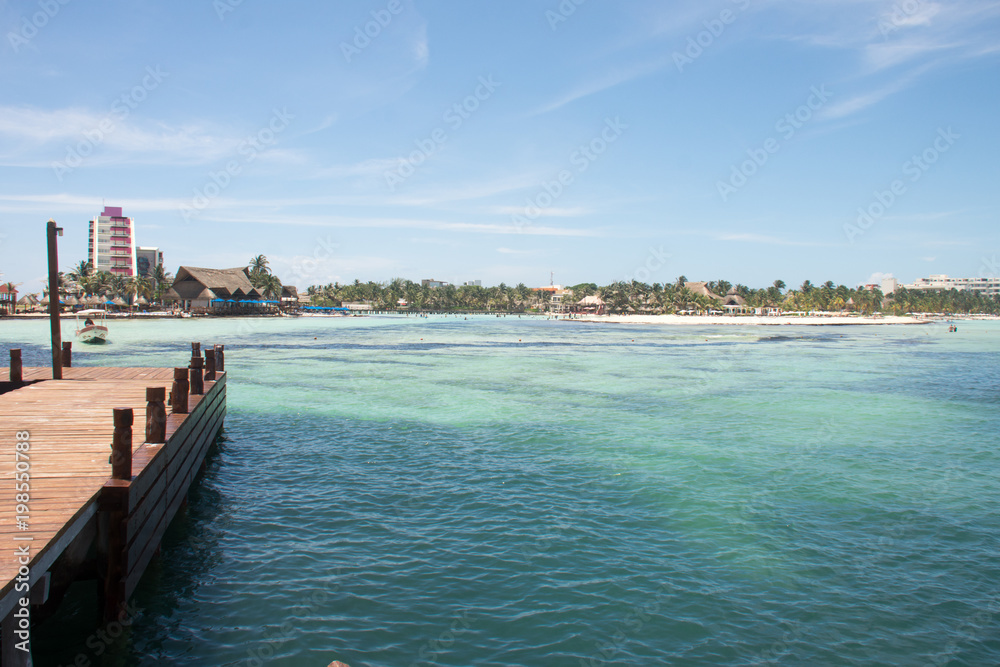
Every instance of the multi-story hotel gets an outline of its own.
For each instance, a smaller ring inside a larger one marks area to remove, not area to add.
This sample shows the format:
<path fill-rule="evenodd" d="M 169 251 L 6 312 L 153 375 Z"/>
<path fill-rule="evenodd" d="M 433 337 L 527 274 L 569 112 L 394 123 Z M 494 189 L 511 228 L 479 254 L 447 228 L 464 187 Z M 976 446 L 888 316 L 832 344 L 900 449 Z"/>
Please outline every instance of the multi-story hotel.
<path fill-rule="evenodd" d="M 163 264 L 163 253 L 157 247 L 136 247 L 136 254 L 137 259 L 136 270 L 136 275 L 148 278 L 153 277 L 156 266 Z"/>
<path fill-rule="evenodd" d="M 945 291 L 953 289 L 960 291 L 972 291 L 988 296 L 1000 295 L 1000 276 L 972 278 L 951 278 L 946 275 L 932 275 L 928 278 L 918 279 L 912 284 L 902 286 L 909 290 L 924 290 Z"/>
<path fill-rule="evenodd" d="M 122 208 L 105 206 L 104 213 L 90 221 L 88 253 L 88 260 L 92 265 L 94 271 L 107 271 L 116 275 L 135 276 L 137 264 L 134 223 L 132 219 L 122 215 Z"/>

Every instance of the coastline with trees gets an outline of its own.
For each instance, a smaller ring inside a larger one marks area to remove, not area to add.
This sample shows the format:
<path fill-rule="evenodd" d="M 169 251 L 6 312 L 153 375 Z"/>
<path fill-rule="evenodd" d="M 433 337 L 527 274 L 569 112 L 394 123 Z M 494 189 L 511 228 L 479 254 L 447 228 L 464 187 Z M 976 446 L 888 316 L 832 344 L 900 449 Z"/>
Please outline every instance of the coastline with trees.
<path fill-rule="evenodd" d="M 385 282 L 334 283 L 310 286 L 306 291 L 312 306 L 337 307 L 347 303 L 368 303 L 373 311 L 428 312 L 567 313 L 578 312 L 573 306 L 588 297 L 596 297 L 603 307 L 592 315 L 720 315 L 725 313 L 723 302 L 727 300 L 741 304 L 741 315 L 822 313 L 846 316 L 903 316 L 922 313 L 966 315 L 1000 315 L 1000 297 L 955 290 L 946 291 L 910 290 L 900 287 L 892 295 L 884 295 L 880 289 L 851 288 L 828 281 L 818 286 L 807 280 L 798 289 L 788 289 L 784 281 L 777 280 L 765 288 L 752 288 L 722 280 L 694 284 L 681 275 L 674 283 L 615 282 L 604 286 L 584 282 L 562 290 L 528 288 L 524 284 L 487 287 L 472 285 L 431 287 L 400 278 Z"/>
<path fill-rule="evenodd" d="M 791 289 L 780 279 L 765 287 L 754 288 L 724 280 L 693 282 L 683 275 L 672 282 L 649 284 L 637 281 L 618 281 L 605 285 L 582 283 L 563 288 L 555 286 L 530 288 L 524 284 L 488 286 L 417 283 L 400 277 L 386 282 L 360 281 L 309 286 L 303 293 L 312 309 L 378 313 L 533 314 L 608 321 L 612 318 L 630 318 L 624 321 L 672 316 L 687 324 L 708 317 L 714 322 L 747 322 L 755 318 L 793 317 L 853 318 L 901 318 L 910 320 L 923 315 L 954 316 L 1000 316 L 1000 295 L 987 295 L 971 291 L 898 288 L 888 296 L 875 286 L 852 288 L 829 281 L 817 285 L 808 280 Z M 126 310 L 164 308 L 171 299 L 164 299 L 175 277 L 158 264 L 148 276 L 131 277 L 93 270 L 91 263 L 81 260 L 67 272 L 59 272 L 60 295 L 67 307 L 112 305 Z M 264 299 L 280 299 L 284 286 L 262 254 L 252 257 L 245 268 L 251 283 Z M 48 303 L 47 285 L 41 303 Z M 298 310 L 293 302 L 288 309 Z"/>

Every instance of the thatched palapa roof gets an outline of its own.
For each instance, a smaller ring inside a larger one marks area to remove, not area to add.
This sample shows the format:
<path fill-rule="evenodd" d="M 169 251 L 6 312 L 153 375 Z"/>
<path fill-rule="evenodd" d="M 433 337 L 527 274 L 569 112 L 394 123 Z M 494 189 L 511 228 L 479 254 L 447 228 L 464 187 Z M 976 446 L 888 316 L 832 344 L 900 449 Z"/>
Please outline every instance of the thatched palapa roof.
<path fill-rule="evenodd" d="M 710 290 L 707 286 L 707 282 L 686 282 L 685 287 L 694 294 L 708 297 L 717 300 L 721 300 L 721 297 Z"/>
<path fill-rule="evenodd" d="M 747 305 L 746 299 L 738 294 L 735 287 L 732 287 L 728 292 L 726 296 L 722 298 L 722 304 L 728 306 L 733 305 L 742 307 Z"/>
<path fill-rule="evenodd" d="M 258 299 L 261 295 L 249 280 L 249 269 L 244 267 L 225 269 L 211 269 L 181 266 L 170 289 L 164 294 L 167 300 Z"/>

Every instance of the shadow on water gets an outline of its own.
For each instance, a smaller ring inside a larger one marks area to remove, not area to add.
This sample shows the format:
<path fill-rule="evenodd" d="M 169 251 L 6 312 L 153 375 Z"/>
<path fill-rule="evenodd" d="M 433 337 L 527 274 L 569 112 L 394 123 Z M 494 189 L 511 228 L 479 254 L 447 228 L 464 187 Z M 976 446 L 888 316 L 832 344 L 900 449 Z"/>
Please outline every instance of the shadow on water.
<path fill-rule="evenodd" d="M 206 577 L 213 565 L 220 557 L 217 542 L 226 529 L 225 521 L 233 512 L 232 503 L 217 488 L 216 479 L 226 457 L 230 441 L 223 430 L 208 451 L 203 472 L 196 477 L 189 492 L 187 506 L 180 509 L 167 529 L 161 544 L 161 551 L 150 563 L 136 590 L 119 619 L 107 622 L 102 619 L 98 579 L 92 578 L 73 583 L 53 615 L 32 628 L 32 656 L 35 667 L 79 665 L 98 667 L 123 667 L 136 664 L 135 644 L 143 637 L 158 634 L 148 632 L 150 622 L 171 616 L 178 598 L 190 595 Z M 156 647 L 144 647 L 140 654 L 148 658 Z"/>

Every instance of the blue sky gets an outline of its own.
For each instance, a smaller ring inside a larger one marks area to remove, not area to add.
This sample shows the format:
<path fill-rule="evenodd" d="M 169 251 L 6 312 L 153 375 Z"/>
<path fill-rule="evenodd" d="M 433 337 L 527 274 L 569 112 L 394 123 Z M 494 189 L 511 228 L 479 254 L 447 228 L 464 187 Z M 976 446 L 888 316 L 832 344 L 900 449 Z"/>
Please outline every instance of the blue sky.
<path fill-rule="evenodd" d="M 262 0 L 219 0 L 194 3 L 7 0 L 0 3 L 0 273 L 26 290 L 38 290 L 45 272 L 44 223 L 52 216 L 66 229 L 60 247 L 62 269 L 86 257 L 86 223 L 106 205 L 120 206 L 137 221 L 139 244 L 161 247 L 168 266 L 234 267 L 263 252 L 286 284 L 429 278 L 457 282 L 548 284 L 551 271 L 558 283 L 721 279 L 762 287 L 779 278 L 794 286 L 806 279 L 855 285 L 883 272 L 906 282 L 934 273 L 967 276 L 995 273 L 1000 250 L 997 111 L 1000 99 L 1000 3 L 911 0 L 758 0 L 685 1 L 511 0 L 470 3 L 417 0 L 267 3 Z"/>

